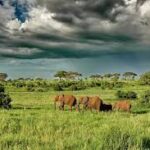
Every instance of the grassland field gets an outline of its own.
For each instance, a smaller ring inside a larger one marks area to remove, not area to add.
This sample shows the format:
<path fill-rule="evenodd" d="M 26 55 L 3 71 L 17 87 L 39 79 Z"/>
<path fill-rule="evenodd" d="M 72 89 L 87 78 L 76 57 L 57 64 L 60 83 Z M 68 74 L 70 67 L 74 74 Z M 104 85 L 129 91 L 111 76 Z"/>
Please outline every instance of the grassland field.
<path fill-rule="evenodd" d="M 19 90 L 17 91 L 10 87 L 7 87 L 7 91 L 10 95 L 13 100 L 12 105 L 12 109 L 8 110 L 0 109 L 0 150 L 150 150 L 150 108 L 140 106 L 139 103 L 140 95 L 145 91 L 149 89 L 149 86 L 135 86 L 129 85 L 120 90 L 132 90 L 138 93 L 138 100 L 131 100 L 132 106 L 131 113 L 123 112 L 99 112 L 101 113 L 87 111 L 83 111 L 79 112 L 75 111 L 70 112 L 66 106 L 64 111 L 54 110 L 53 102 L 54 96 L 61 93 L 51 90 L 47 92 L 27 92 Z M 85 90 L 77 91 L 63 91 L 63 93 L 68 94 L 72 94 L 79 98 L 79 96 L 88 95 L 97 95 L 101 97 L 104 101 L 104 102 L 113 104 L 117 100 L 115 95 L 116 89 L 112 90 L 107 89 L 103 90 L 97 87 L 95 88 L 89 88 Z"/>

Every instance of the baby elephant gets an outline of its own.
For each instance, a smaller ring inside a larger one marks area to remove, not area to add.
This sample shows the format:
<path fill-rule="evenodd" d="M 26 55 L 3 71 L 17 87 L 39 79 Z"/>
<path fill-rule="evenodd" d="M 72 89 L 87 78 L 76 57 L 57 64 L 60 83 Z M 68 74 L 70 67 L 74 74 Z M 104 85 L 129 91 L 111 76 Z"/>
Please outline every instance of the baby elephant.
<path fill-rule="evenodd" d="M 113 107 L 113 109 L 118 110 L 126 111 L 130 112 L 131 106 L 131 104 L 127 101 L 119 101 L 115 103 Z"/>

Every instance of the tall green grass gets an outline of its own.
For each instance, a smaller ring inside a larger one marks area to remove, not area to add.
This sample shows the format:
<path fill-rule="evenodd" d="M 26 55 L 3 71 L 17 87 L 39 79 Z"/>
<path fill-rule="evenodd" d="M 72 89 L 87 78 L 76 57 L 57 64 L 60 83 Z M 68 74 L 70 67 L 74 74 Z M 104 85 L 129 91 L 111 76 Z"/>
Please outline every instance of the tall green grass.
<path fill-rule="evenodd" d="M 71 113 L 66 106 L 65 111 L 54 110 L 53 103 L 54 96 L 60 92 L 49 91 L 51 92 L 24 92 L 8 91 L 13 100 L 13 108 L 9 110 L 0 109 L 0 150 L 150 150 L 150 109 L 142 107 L 138 105 L 138 100 L 132 101 L 132 113 L 120 112 L 99 112 L 101 113 L 86 111 L 76 112 L 74 109 Z M 65 91 L 64 93 L 69 94 L 73 94 L 78 97 L 82 95 L 99 95 L 105 102 L 109 103 L 113 103 L 117 100 L 115 96 L 115 90 L 103 90 L 98 88 L 85 89 L 87 90 L 73 92 L 69 91 Z M 139 94 L 143 93 L 144 89 L 138 86 L 137 93 L 139 90 Z M 131 87 L 125 87 L 123 90 L 133 89 Z"/>
<path fill-rule="evenodd" d="M 82 149 L 89 150 L 93 149 L 102 150 L 124 150 L 128 149 L 135 150 L 144 150 L 150 148 L 149 141 L 150 143 L 150 113 L 139 115 L 126 113 L 116 112 L 106 113 L 102 112 L 98 113 L 94 112 L 92 113 L 88 111 L 86 112 L 74 112 L 65 111 L 53 110 L 52 106 L 46 109 L 39 108 L 35 109 L 16 109 L 8 111 L 4 110 L 0 110 L 1 117 L 0 128 L 0 149 L 11 150 L 24 150 L 29 149 L 46 150 L 53 149 L 66 150 L 66 149 L 70 150 Z"/>

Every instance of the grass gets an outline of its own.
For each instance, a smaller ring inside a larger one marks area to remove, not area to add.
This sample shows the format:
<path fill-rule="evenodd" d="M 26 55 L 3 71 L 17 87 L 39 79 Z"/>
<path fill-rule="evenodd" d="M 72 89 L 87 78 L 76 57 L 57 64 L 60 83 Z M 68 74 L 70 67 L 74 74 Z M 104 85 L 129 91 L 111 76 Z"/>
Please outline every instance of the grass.
<path fill-rule="evenodd" d="M 77 112 L 74 110 L 73 112 L 69 112 L 66 106 L 65 111 L 54 110 L 53 103 L 53 97 L 60 92 L 49 91 L 51 92 L 23 92 L 11 91 L 9 93 L 13 100 L 13 108 L 9 110 L 0 109 L 0 150 L 68 150 L 150 150 L 150 109 L 138 106 L 137 100 L 132 102 L 133 107 L 132 109 L 132 113 L 120 112 L 101 112 L 99 113 L 87 111 Z M 116 90 L 102 90 L 99 88 L 91 88 L 83 91 L 79 91 L 73 92 L 67 91 L 63 92 L 69 94 L 73 94 L 78 97 L 82 95 L 98 95 L 103 98 L 106 102 L 113 103 L 117 100 L 116 99 L 115 94 Z M 144 91 L 142 87 L 125 87 L 123 90 L 133 89 L 138 90 L 140 95 Z M 145 86 L 145 91 L 147 88 Z"/>

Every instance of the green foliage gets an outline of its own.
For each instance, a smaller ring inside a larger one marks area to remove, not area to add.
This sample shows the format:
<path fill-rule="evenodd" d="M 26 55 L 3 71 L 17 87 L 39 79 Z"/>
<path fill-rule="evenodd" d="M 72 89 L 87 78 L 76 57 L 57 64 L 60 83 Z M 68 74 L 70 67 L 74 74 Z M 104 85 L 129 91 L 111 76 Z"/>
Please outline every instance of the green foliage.
<path fill-rule="evenodd" d="M 78 89 L 77 85 L 74 84 L 70 86 L 70 90 L 73 91 L 77 91 Z"/>
<path fill-rule="evenodd" d="M 132 101 L 132 108 L 131 113 L 121 112 L 102 112 L 98 113 L 93 111 L 92 114 L 90 111 L 78 112 L 77 113 L 74 109 L 71 113 L 66 105 L 65 111 L 54 110 L 53 102 L 54 98 L 58 93 L 71 94 L 75 95 L 78 101 L 80 96 L 87 95 L 91 96 L 93 95 L 97 95 L 104 99 L 104 102 L 113 104 L 116 100 L 115 94 L 117 90 L 113 89 L 101 89 L 101 86 L 92 88 L 88 88 L 82 91 L 72 92 L 70 91 L 69 87 L 74 84 L 76 85 L 77 83 L 87 87 L 89 81 L 73 82 L 69 82 L 67 81 L 63 92 L 52 91 L 46 92 L 17 92 L 20 90 L 18 88 L 14 89 L 14 87 L 7 87 L 5 91 L 14 90 L 13 92 L 10 92 L 10 96 L 15 100 L 13 104 L 13 110 L 7 111 L 0 109 L 0 149 L 4 150 L 11 149 L 11 150 L 34 149 L 49 150 L 54 149 L 67 150 L 77 150 L 75 149 L 84 150 L 130 150 L 144 150 L 149 149 L 150 145 L 150 133 L 149 126 L 150 126 L 148 118 L 150 118 L 150 109 L 140 106 L 137 111 L 137 101 Z M 140 95 L 150 87 L 148 86 L 143 86 L 139 85 L 135 82 L 133 82 L 134 86 L 129 82 L 128 86 L 124 86 L 119 90 L 128 91 L 136 91 Z M 59 83 L 58 81 L 54 82 L 48 83 L 46 84 L 52 86 Z M 33 89 L 42 88 L 42 84 L 38 87 L 35 83 Z M 64 82 L 60 83 L 62 87 L 63 83 Z M 133 109 L 136 110 L 133 113 Z"/>
<path fill-rule="evenodd" d="M 130 80 L 134 80 L 137 75 L 136 73 L 132 72 L 125 72 L 123 75 L 124 79 L 125 79 L 128 80 L 126 79 Z"/>
<path fill-rule="evenodd" d="M 0 85 L 0 93 L 3 92 L 4 94 L 5 90 L 5 89 L 3 85 L 1 83 Z"/>
<path fill-rule="evenodd" d="M 125 84 L 122 82 L 114 82 L 114 87 L 117 88 L 122 88 Z"/>
<path fill-rule="evenodd" d="M 24 82 L 20 81 L 16 82 L 15 81 L 15 85 L 17 88 L 21 88 L 26 86 L 26 84 Z"/>
<path fill-rule="evenodd" d="M 140 84 L 145 85 L 150 85 L 150 72 L 148 72 L 144 73 L 142 76 L 141 74 L 140 81 L 139 79 Z"/>
<path fill-rule="evenodd" d="M 64 71 L 59 71 L 53 76 L 56 77 L 57 77 L 61 79 L 63 78 L 66 79 L 74 79 L 78 77 L 81 77 L 83 75 L 77 72 L 69 71 L 68 72 L 63 70 Z"/>
<path fill-rule="evenodd" d="M 35 91 L 38 92 L 45 92 L 49 90 L 46 88 L 42 88 L 38 87 L 40 88 L 35 88 Z"/>
<path fill-rule="evenodd" d="M 136 99 L 137 97 L 137 93 L 133 91 L 123 92 L 125 91 L 117 91 L 116 96 L 118 97 L 116 98 L 123 99 Z"/>
<path fill-rule="evenodd" d="M 5 93 L 5 89 L 3 85 L 0 85 L 0 107 L 7 108 L 7 109 L 11 107 L 11 104 L 10 104 L 12 100 L 11 99 L 9 95 Z"/>
<path fill-rule="evenodd" d="M 123 131 L 122 132 L 118 126 L 114 127 L 110 127 L 107 132 L 105 130 L 105 134 L 103 138 L 104 138 L 104 141 L 101 147 L 102 150 L 126 150 L 131 149 L 133 145 L 136 145 L 136 141 L 137 142 L 135 138 L 131 133 Z"/>
<path fill-rule="evenodd" d="M 72 84 L 69 89 L 73 91 L 82 90 L 86 89 L 86 86 L 83 84 L 79 82 L 79 83 L 76 84 Z"/>
<path fill-rule="evenodd" d="M 63 89 L 60 84 L 55 84 L 53 87 L 54 91 L 63 91 Z"/>
<path fill-rule="evenodd" d="M 8 76 L 6 73 L 0 73 L 0 81 L 4 81 Z"/>
<path fill-rule="evenodd" d="M 150 91 L 149 90 L 145 92 L 144 93 L 141 97 L 141 104 L 146 104 L 144 105 L 150 106 Z"/>
<path fill-rule="evenodd" d="M 34 87 L 27 86 L 26 89 L 28 92 L 32 92 L 35 91 Z"/>

